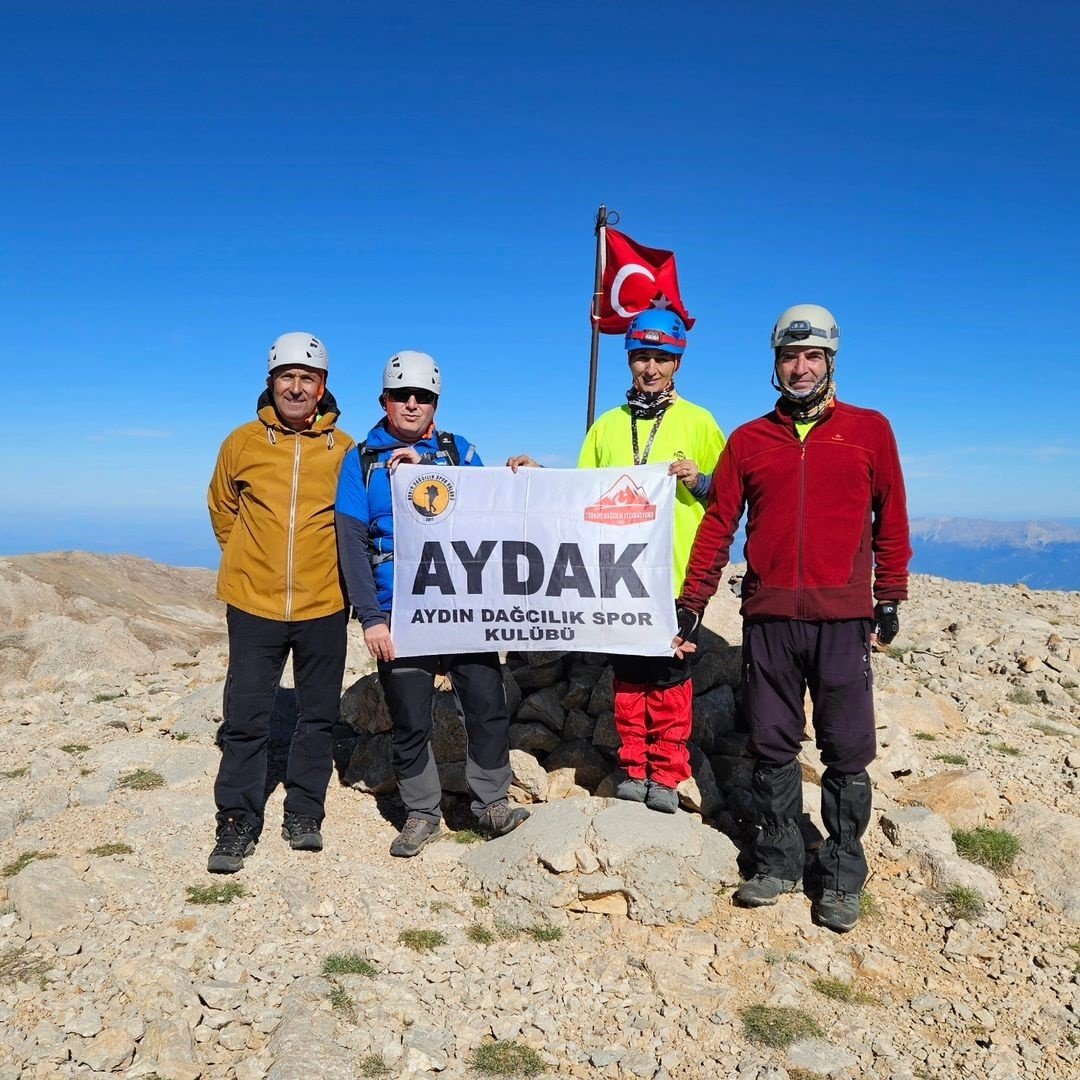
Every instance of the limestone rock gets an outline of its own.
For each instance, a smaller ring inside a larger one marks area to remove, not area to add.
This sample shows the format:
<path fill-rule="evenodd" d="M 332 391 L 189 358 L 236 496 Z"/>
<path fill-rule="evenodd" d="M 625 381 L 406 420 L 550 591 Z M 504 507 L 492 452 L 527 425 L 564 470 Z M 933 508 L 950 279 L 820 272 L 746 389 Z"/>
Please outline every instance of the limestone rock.
<path fill-rule="evenodd" d="M 536 758 L 520 749 L 512 749 L 509 754 L 512 773 L 512 794 L 517 795 L 517 801 L 530 803 L 546 801 L 549 781 L 548 774 Z"/>
<path fill-rule="evenodd" d="M 815 1075 L 830 1076 L 855 1068 L 859 1060 L 856 1055 L 842 1047 L 823 1039 L 813 1038 L 800 1040 L 792 1044 L 787 1050 L 786 1061 L 790 1067 L 804 1070 Z"/>
<path fill-rule="evenodd" d="M 964 719 L 953 702 L 943 696 L 923 691 L 916 697 L 909 697 L 883 692 L 875 694 L 875 711 L 879 727 L 899 724 L 911 734 L 920 733 L 940 735 L 964 729 Z"/>
<path fill-rule="evenodd" d="M 78 922 L 96 898 L 95 893 L 67 860 L 57 859 L 33 861 L 11 880 L 9 895 L 20 917 L 28 923 L 35 937 L 49 937 Z"/>
<path fill-rule="evenodd" d="M 881 757 L 874 765 L 874 812 L 865 840 L 879 919 L 868 917 L 844 940 L 813 924 L 806 896 L 787 896 L 765 914 L 737 910 L 720 886 L 736 882 L 735 847 L 752 839 L 747 736 L 726 720 L 739 691 L 739 598 L 726 582 L 709 608 L 691 669 L 699 709 L 720 705 L 717 721 L 698 715 L 685 803 L 705 807 L 708 759 L 724 806 L 709 822 L 589 796 L 581 764 L 604 770 L 595 790 L 613 793 L 612 669 L 600 655 L 510 654 L 502 674 L 515 731 L 515 797 L 576 796 L 532 805 L 533 817 L 512 835 L 480 845 L 433 844 L 413 861 L 391 860 L 386 849 L 401 821 L 398 800 L 368 798 L 334 779 L 327 794 L 326 852 L 294 853 L 276 832 L 284 794 L 281 781 L 298 706 L 288 667 L 273 709 L 266 827 L 232 903 L 199 907 L 186 901 L 185 886 L 214 883 L 203 874 L 213 828 L 215 753 L 209 752 L 229 652 L 212 573 L 71 553 L 0 560 L 0 834 L 12 876 L 0 880 L 0 1001 L 0 1080 L 110 1074 L 183 1080 L 350 1077 L 378 1054 L 394 1076 L 465 1076 L 472 1051 L 490 1036 L 521 1039 L 541 1051 L 553 1076 L 778 1079 L 791 1072 L 906 1080 L 914 1076 L 1058 1077 L 1078 1072 L 1075 906 L 1075 823 L 1080 820 L 1080 594 L 958 583 L 914 574 L 899 647 L 874 655 Z M 955 812 L 927 791 L 955 786 L 939 759 L 943 751 L 964 756 L 1001 800 L 986 799 L 982 814 L 1022 838 L 1014 872 L 1002 877 L 957 857 L 950 835 L 971 793 L 955 792 Z M 384 704 L 371 664 L 356 624 L 349 626 L 345 712 L 358 723 L 335 732 L 339 778 L 359 746 L 383 747 L 381 788 L 393 791 Z M 828 1053 L 810 1039 L 779 1052 L 748 1043 L 737 1010 L 752 1001 L 808 1007 L 828 1031 Z M 446 787 L 463 790 L 462 731 L 445 678 L 438 680 L 436 740 Z M 836 1006 L 816 998 L 808 984 L 819 974 L 864 984 L 886 1007 Z M 38 875 L 60 882 L 66 928 L 45 933 L 26 885 Z M 822 761 L 810 742 L 801 753 L 805 835 L 816 840 Z M 518 672 L 528 693 L 556 690 L 562 729 L 518 716 Z M 939 894 L 954 883 L 978 890 L 988 906 L 976 920 L 955 919 Z M 358 950 L 376 966 L 376 976 L 317 974 L 330 953 Z M 117 775 L 138 766 L 162 771 L 168 786 L 152 792 L 116 789 Z M 421 955 L 398 944 L 404 928 L 440 928 L 448 944 Z M 524 931 L 544 923 L 563 929 L 562 940 L 536 940 Z M 88 851 L 120 841 L 133 852 L 101 857 Z M 489 947 L 471 938 L 474 924 L 497 933 Z M 31 850 L 58 853 L 15 872 Z M 560 768 L 546 778 L 545 761 L 571 747 Z M 353 1005 L 332 1008 L 331 991 L 347 993 Z M 907 804 L 924 795 L 941 813 Z M 446 799 L 447 817 L 456 818 L 462 800 Z"/>
<path fill-rule="evenodd" d="M 944 819 L 953 829 L 970 829 L 983 825 L 988 820 L 996 816 L 999 802 L 998 795 L 987 774 L 979 770 L 950 770 L 916 782 L 905 789 L 905 799 L 929 808 Z"/>
<path fill-rule="evenodd" d="M 623 902 L 611 899 L 615 893 L 623 894 L 629 917 L 648 925 L 697 920 L 712 912 L 716 887 L 737 882 L 736 850 L 729 840 L 690 814 L 659 815 L 638 804 L 582 798 L 534 808 L 533 819 L 508 836 L 469 851 L 463 859 L 477 887 L 504 895 L 510 904 L 519 899 L 556 908 L 576 904 L 582 910 L 623 911 Z M 595 871 L 581 853 L 582 847 L 591 850 L 597 863 Z"/>
<path fill-rule="evenodd" d="M 876 784 L 880 782 L 886 783 L 893 778 L 914 773 L 921 773 L 923 766 L 923 758 L 916 749 L 914 741 L 908 730 L 901 723 L 889 723 L 882 725 L 879 719 L 877 730 L 878 754 L 867 770 Z"/>
<path fill-rule="evenodd" d="M 1080 862 L 1080 821 L 1075 817 L 1057 813 L 1031 801 L 1016 806 L 1003 826 L 1018 837 L 1022 848 L 1015 862 L 1017 871 L 1029 875 L 1041 900 L 1074 924 L 1080 924 L 1080 876 L 1076 873 Z"/>
<path fill-rule="evenodd" d="M 96 1071 L 104 1073 L 115 1071 L 127 1064 L 134 1056 L 135 1044 L 130 1035 L 124 1030 L 116 1028 L 110 1028 L 85 1043 L 71 1054 L 74 1059 Z"/>

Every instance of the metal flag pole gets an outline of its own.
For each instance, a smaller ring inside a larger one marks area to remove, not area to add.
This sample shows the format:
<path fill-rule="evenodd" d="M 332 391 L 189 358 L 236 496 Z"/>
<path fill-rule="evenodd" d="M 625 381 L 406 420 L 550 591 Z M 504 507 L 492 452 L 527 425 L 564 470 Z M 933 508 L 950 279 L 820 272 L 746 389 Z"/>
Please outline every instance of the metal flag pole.
<path fill-rule="evenodd" d="M 600 204 L 595 220 L 596 249 L 594 283 L 594 290 L 591 313 L 591 347 L 586 432 L 590 429 L 595 419 L 595 402 L 598 366 L 598 359 L 600 328 L 599 324 L 602 307 L 603 279 L 606 255 L 606 228 L 609 223 L 613 225 L 619 221 L 618 213 L 613 211 L 609 214 L 605 204 Z"/>

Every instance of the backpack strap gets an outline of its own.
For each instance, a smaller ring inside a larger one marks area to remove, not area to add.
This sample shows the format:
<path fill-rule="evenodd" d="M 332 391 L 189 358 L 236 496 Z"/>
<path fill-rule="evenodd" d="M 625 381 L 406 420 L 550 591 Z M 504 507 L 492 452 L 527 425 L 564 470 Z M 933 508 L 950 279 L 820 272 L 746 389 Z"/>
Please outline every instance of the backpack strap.
<path fill-rule="evenodd" d="M 360 460 L 362 479 L 363 483 L 366 489 L 369 484 L 369 479 L 371 470 L 378 462 L 379 451 L 371 449 L 365 441 L 359 444 L 357 448 Z"/>
<path fill-rule="evenodd" d="M 435 456 L 436 462 L 456 466 L 460 464 L 461 456 L 455 436 L 452 432 L 438 430 L 436 434 L 437 450 Z M 357 448 L 360 458 L 362 478 L 365 488 L 369 486 L 371 469 L 376 468 L 384 468 L 386 464 L 378 460 L 380 451 L 370 448 L 365 441 L 360 443 Z M 466 459 L 467 463 L 472 457 L 474 448 L 470 446 Z M 439 458 L 446 458 L 445 462 L 440 462 Z"/>
<path fill-rule="evenodd" d="M 437 431 L 436 436 L 436 440 L 438 448 L 438 453 L 445 455 L 448 461 L 451 466 L 456 466 L 460 464 L 460 455 L 454 434 L 446 431 Z"/>

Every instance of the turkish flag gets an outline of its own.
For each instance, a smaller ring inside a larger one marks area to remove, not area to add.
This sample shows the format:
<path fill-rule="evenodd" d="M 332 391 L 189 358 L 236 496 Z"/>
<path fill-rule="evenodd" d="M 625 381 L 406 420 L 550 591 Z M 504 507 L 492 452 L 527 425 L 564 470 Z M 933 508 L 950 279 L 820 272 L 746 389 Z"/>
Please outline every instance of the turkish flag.
<path fill-rule="evenodd" d="M 602 333 L 617 334 L 624 333 L 635 315 L 650 307 L 671 309 L 682 319 L 688 330 L 695 324 L 681 301 L 674 252 L 646 247 L 611 228 L 605 228 L 606 246 L 598 327 Z"/>

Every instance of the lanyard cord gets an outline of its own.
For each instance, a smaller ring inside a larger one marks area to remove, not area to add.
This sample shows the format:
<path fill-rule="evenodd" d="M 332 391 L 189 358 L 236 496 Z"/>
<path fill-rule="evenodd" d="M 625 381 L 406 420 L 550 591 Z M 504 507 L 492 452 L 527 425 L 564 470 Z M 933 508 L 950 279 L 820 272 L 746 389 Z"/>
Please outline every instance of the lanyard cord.
<path fill-rule="evenodd" d="M 639 454 L 639 443 L 635 417 L 630 413 L 633 456 L 634 465 L 643 465 L 647 463 L 649 454 L 655 437 L 667 410 L 665 408 L 657 417 L 653 424 L 645 446 L 643 454 Z"/>

